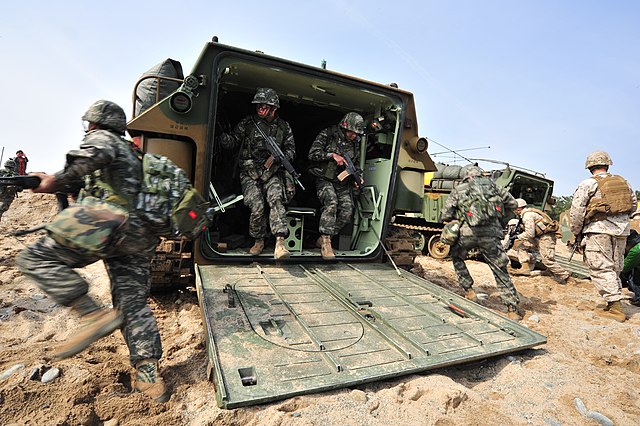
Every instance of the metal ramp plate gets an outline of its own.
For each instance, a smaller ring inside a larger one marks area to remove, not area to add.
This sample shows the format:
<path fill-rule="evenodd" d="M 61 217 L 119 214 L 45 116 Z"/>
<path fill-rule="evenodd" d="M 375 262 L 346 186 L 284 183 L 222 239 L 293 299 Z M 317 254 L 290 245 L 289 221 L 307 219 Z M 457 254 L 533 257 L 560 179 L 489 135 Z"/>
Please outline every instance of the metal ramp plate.
<path fill-rule="evenodd" d="M 297 395 L 352 386 L 517 351 L 546 343 L 544 336 L 406 271 L 397 272 L 387 264 L 318 264 L 225 266 L 211 265 L 196 267 L 197 285 L 206 335 L 210 377 L 215 383 L 217 404 L 221 407 L 228 408 L 264 403 Z"/>
<path fill-rule="evenodd" d="M 583 261 L 577 260 L 583 256 L 577 254 L 569 261 L 568 257 L 561 256 L 556 254 L 555 258 L 556 262 L 576 277 L 585 279 L 590 278 L 590 273 L 587 265 Z"/>

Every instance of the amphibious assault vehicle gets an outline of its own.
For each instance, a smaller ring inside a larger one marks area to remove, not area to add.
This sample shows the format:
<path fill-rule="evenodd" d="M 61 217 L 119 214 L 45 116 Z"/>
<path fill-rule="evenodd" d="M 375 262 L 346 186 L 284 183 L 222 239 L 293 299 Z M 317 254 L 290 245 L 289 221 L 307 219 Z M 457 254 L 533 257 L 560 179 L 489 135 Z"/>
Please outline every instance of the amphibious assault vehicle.
<path fill-rule="evenodd" d="M 140 87 L 146 81 L 156 93 L 150 105 L 136 109 L 127 129 L 144 150 L 168 155 L 190 175 L 196 188 L 223 211 L 208 231 L 196 241 L 165 240 L 154 263 L 154 286 L 195 279 L 203 319 L 210 378 L 215 384 L 217 404 L 227 408 L 262 403 L 306 393 L 349 386 L 513 352 L 545 343 L 545 337 L 417 276 L 382 261 L 385 251 L 402 252 L 402 247 L 387 249 L 383 244 L 394 211 L 410 211 L 423 203 L 423 173 L 437 170 L 427 151 L 427 140 L 419 135 L 413 94 L 392 85 L 374 83 L 340 73 L 218 43 L 216 38 L 203 49 L 190 74 L 183 78 L 177 71 L 173 76 L 147 75 L 137 84 L 134 97 L 142 99 Z M 258 87 L 273 87 L 280 97 L 280 115 L 292 125 L 298 155 L 294 162 L 306 191 L 299 190 L 288 207 L 290 259 L 277 263 L 268 249 L 256 257 L 248 254 L 248 211 L 242 203 L 235 162 L 238 153 L 223 150 L 217 138 L 254 110 L 251 100 Z M 365 186 L 357 197 L 354 219 L 335 239 L 336 261 L 324 261 L 314 243 L 317 238 L 319 207 L 312 180 L 305 173 L 308 148 L 320 130 L 339 121 L 350 110 L 361 114 L 370 126 L 357 160 L 364 171 Z M 161 95 L 163 83 L 174 83 L 178 88 Z"/>

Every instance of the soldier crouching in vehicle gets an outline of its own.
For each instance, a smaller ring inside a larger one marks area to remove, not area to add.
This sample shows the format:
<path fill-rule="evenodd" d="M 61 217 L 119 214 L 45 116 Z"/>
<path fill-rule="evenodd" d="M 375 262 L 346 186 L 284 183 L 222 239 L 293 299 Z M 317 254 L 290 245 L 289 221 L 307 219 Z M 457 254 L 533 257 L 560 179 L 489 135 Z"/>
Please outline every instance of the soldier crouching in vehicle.
<path fill-rule="evenodd" d="M 268 136 L 272 136 L 288 160 L 292 162 L 295 157 L 295 144 L 290 125 L 275 114 L 280 106 L 278 95 L 272 88 L 259 88 L 251 102 L 256 105 L 256 113 L 246 117 L 239 122 L 230 134 L 221 134 L 220 141 L 223 147 L 230 149 L 240 146 L 239 158 L 240 170 L 240 178 L 245 204 L 251 211 L 249 223 L 249 233 L 256 241 L 248 252 L 253 255 L 259 255 L 263 251 L 267 234 L 267 206 L 271 231 L 276 237 L 276 244 L 274 252 L 274 259 L 286 259 L 291 255 L 285 245 L 285 239 L 288 235 L 285 204 L 293 197 L 294 188 L 292 181 L 289 185 L 285 169 L 274 160 L 269 151 L 263 136 L 257 126 Z"/>
<path fill-rule="evenodd" d="M 0 188 L 0 220 L 4 213 L 8 210 L 21 188 L 16 186 L 11 185 Z M 5 160 L 4 169 L 0 169 L 0 177 L 11 177 L 18 176 L 16 168 L 17 168 L 16 162 L 11 158 L 6 161 Z"/>
<path fill-rule="evenodd" d="M 477 297 L 473 287 L 473 280 L 465 263 L 468 251 L 474 248 L 478 248 L 493 274 L 503 302 L 507 307 L 507 315 L 510 319 L 517 320 L 522 319 L 522 314 L 518 306 L 520 300 L 516 289 L 511 280 L 507 270 L 508 259 L 502 245 L 502 227 L 498 219 L 507 213 L 501 210 L 514 211 L 517 207 L 517 203 L 513 196 L 505 189 L 497 186 L 490 178 L 482 176 L 482 170 L 475 165 L 468 168 L 466 179 L 450 193 L 441 213 L 441 221 L 448 222 L 456 220 L 461 223 L 458 240 L 451 246 L 451 255 L 459 283 L 466 292 L 465 297 L 470 300 L 477 301 Z"/>
<path fill-rule="evenodd" d="M 120 328 L 129 349 L 131 363 L 137 370 L 132 387 L 159 402 L 166 402 L 170 396 L 158 371 L 158 361 L 162 355 L 161 339 L 153 313 L 147 302 L 150 290 L 150 263 L 159 240 L 135 209 L 135 199 L 141 189 L 142 163 L 136 156 L 128 141 L 123 138 L 126 128 L 125 112 L 113 102 L 101 100 L 91 105 L 82 118 L 87 126 L 81 148 L 67 152 L 65 168 L 53 175 L 35 174 L 42 180 L 34 192 L 52 193 L 86 179 L 86 185 L 75 209 L 69 207 L 58 214 L 48 226 L 49 234 L 24 250 L 19 257 L 17 263 L 22 273 L 31 278 L 51 298 L 61 305 L 69 307 L 82 318 L 81 327 L 70 339 L 56 349 L 53 355 L 54 359 L 68 358 L 82 351 L 92 343 Z M 88 283 L 73 269 L 83 267 L 102 259 L 110 277 L 113 309 L 102 307 L 88 295 Z"/>
<path fill-rule="evenodd" d="M 352 188 L 359 188 L 364 185 L 358 159 L 359 147 L 361 137 L 364 133 L 364 119 L 358 114 L 354 112 L 348 112 L 338 125 L 331 126 L 321 131 L 317 136 L 310 149 L 308 157 L 314 164 L 309 171 L 314 176 L 318 198 L 322 204 L 322 211 L 319 224 L 321 256 L 325 259 L 330 260 L 335 258 L 331 243 L 331 238 L 339 233 L 342 227 L 351 221 L 354 210 Z M 344 172 L 348 160 L 355 166 L 355 176 L 347 176 Z"/>

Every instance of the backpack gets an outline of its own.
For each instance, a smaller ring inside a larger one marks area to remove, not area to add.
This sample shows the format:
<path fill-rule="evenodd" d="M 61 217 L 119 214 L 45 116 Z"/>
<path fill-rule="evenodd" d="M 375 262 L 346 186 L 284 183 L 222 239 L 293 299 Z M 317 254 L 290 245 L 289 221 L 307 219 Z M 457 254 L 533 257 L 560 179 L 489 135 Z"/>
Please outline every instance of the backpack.
<path fill-rule="evenodd" d="M 137 151 L 138 156 L 142 155 L 142 172 L 143 176 L 140 191 L 135 202 L 135 209 L 158 236 L 170 237 L 183 236 L 189 239 L 194 239 L 207 228 L 209 222 L 206 213 L 208 204 L 195 188 L 193 188 L 185 172 L 168 158 L 162 155 Z"/>
<path fill-rule="evenodd" d="M 462 195 L 462 200 L 460 204 L 463 217 L 470 227 L 493 224 L 503 216 L 503 199 L 495 184 L 490 178 L 478 176 L 471 179 L 467 184 L 466 190 Z"/>
<path fill-rule="evenodd" d="M 603 220 L 610 216 L 622 214 L 627 214 L 633 211 L 634 205 L 632 202 L 632 192 L 626 180 L 620 176 L 616 175 L 608 175 L 604 176 L 591 176 L 596 180 L 601 196 L 597 198 L 594 197 L 589 200 L 585 219 L 588 222 Z"/>
<path fill-rule="evenodd" d="M 540 217 L 534 220 L 535 228 L 535 236 L 538 236 L 544 234 L 557 232 L 559 229 L 559 223 L 555 220 L 551 218 L 548 214 L 538 209 L 534 208 L 528 208 L 524 211 L 532 211 L 538 214 Z"/>

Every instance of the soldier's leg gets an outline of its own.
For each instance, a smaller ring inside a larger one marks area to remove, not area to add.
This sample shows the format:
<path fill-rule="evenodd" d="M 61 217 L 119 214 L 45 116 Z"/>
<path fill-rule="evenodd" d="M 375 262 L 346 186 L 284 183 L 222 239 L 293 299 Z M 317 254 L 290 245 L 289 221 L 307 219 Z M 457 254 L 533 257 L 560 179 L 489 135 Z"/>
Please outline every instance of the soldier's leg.
<path fill-rule="evenodd" d="M 501 298 L 504 304 L 508 306 L 516 306 L 519 302 L 519 297 L 507 271 L 508 259 L 502 247 L 500 238 L 489 236 L 478 238 L 478 247 L 489 267 L 495 279 L 497 287 L 501 294 Z"/>
<path fill-rule="evenodd" d="M 548 270 L 563 280 L 567 280 L 571 274 L 555 261 L 555 254 L 556 238 L 554 234 L 543 234 L 539 239 L 539 249 L 542 262 Z"/>
<path fill-rule="evenodd" d="M 147 301 L 150 290 L 150 261 L 151 257 L 147 254 L 140 255 L 131 255 L 106 259 L 105 264 L 110 278 L 112 298 L 114 307 L 123 315 L 122 333 L 129 349 L 131 364 L 135 366 L 138 362 L 147 359 L 159 360 L 162 355 L 162 349 L 160 336 L 154 315 Z"/>
<path fill-rule="evenodd" d="M 87 296 L 88 284 L 74 269 L 83 267 L 99 260 L 96 256 L 84 255 L 60 245 L 51 238 L 46 236 L 24 250 L 17 259 L 17 264 L 21 272 L 35 281 L 38 286 L 58 304 L 69 307 L 73 306 L 82 316 L 95 311 L 100 307 L 92 299 Z"/>
<path fill-rule="evenodd" d="M 590 271 L 591 279 L 596 289 L 606 302 L 614 302 L 619 301 L 623 298 L 620 289 L 620 280 L 617 272 L 619 260 L 619 252 L 614 253 L 615 245 L 615 237 L 604 234 L 584 234 L 585 247 L 584 256 Z"/>
<path fill-rule="evenodd" d="M 323 235 L 334 235 L 337 233 L 336 226 L 337 205 L 338 203 L 337 195 L 331 182 L 321 178 L 316 178 L 316 184 L 317 194 L 322 206 L 322 211 L 319 223 L 319 232 Z"/>
<path fill-rule="evenodd" d="M 337 210 L 335 228 L 337 234 L 346 224 L 352 221 L 352 219 L 354 208 L 354 204 L 349 185 L 340 185 L 336 187 L 337 205 Z"/>
<path fill-rule="evenodd" d="M 461 235 L 456 243 L 451 248 L 450 254 L 453 262 L 459 285 L 461 285 L 466 292 L 471 289 L 473 285 L 473 280 L 464 261 L 468 254 L 468 248 L 472 242 L 473 237 L 465 236 Z"/>
<path fill-rule="evenodd" d="M 271 231 L 275 236 L 281 236 L 286 238 L 288 235 L 288 231 L 286 215 L 286 210 L 284 206 L 284 186 L 280 178 L 276 175 L 270 178 L 264 185 L 264 189 L 266 193 L 266 199 L 269 206 L 269 220 Z"/>
<path fill-rule="evenodd" d="M 249 230 L 249 234 L 254 238 L 261 241 L 266 235 L 266 226 L 265 203 L 264 196 L 261 189 L 262 184 L 246 175 L 241 175 L 241 183 L 244 197 L 243 202 L 250 209 Z"/>

